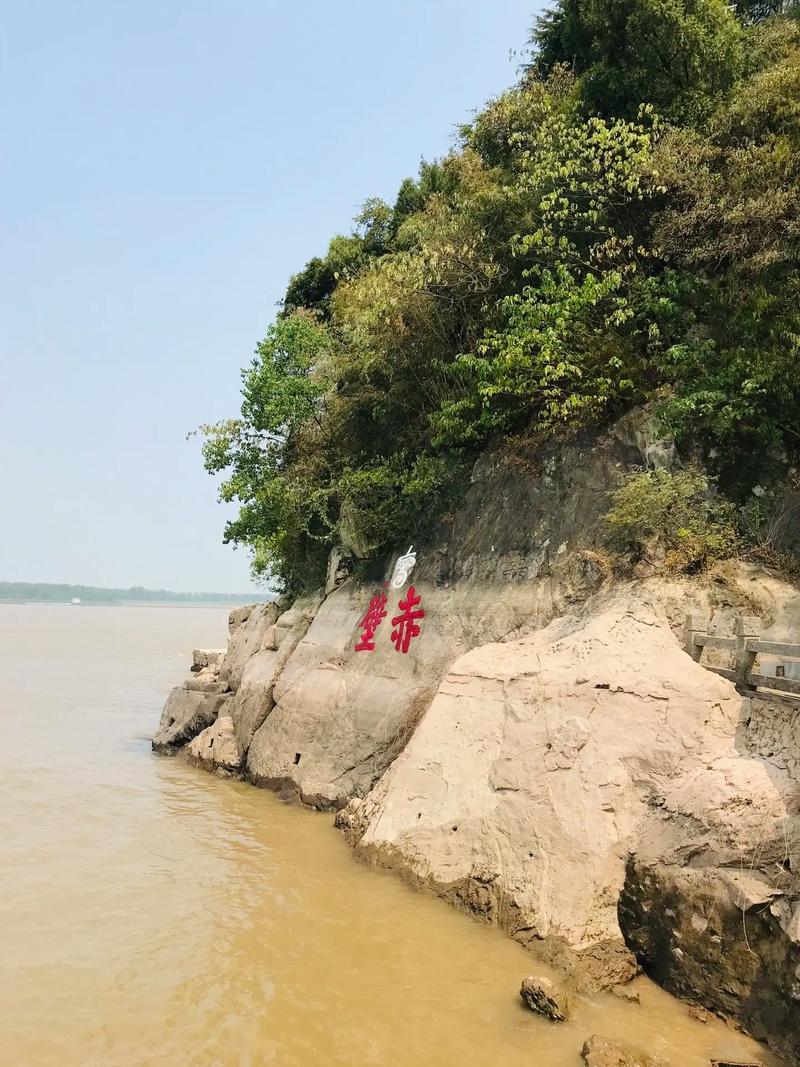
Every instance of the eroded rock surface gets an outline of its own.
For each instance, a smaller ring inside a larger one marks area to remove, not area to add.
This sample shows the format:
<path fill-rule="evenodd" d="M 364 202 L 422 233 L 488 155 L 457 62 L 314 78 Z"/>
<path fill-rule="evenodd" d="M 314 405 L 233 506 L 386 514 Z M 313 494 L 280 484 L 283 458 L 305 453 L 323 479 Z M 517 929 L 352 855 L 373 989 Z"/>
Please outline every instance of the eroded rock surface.
<path fill-rule="evenodd" d="M 537 976 L 528 976 L 523 980 L 520 990 L 520 997 L 527 1008 L 531 1011 L 555 1022 L 562 1022 L 567 1020 L 571 1013 L 571 1003 L 568 994 L 551 980 L 545 977 Z"/>
<path fill-rule="evenodd" d="M 664 1067 L 658 1061 L 643 1053 L 618 1043 L 594 1034 L 587 1039 L 582 1048 L 582 1057 L 587 1067 Z"/>
<path fill-rule="evenodd" d="M 288 610 L 262 615 L 259 624 L 259 633 L 249 639 L 250 655 L 238 676 L 239 680 L 231 711 L 236 739 L 243 762 L 247 755 L 254 737 L 274 707 L 274 685 L 299 642 L 306 632 L 322 600 L 321 594 L 298 599 Z"/>
<path fill-rule="evenodd" d="M 230 635 L 227 651 L 220 667 L 220 681 L 225 689 L 235 692 L 239 687 L 244 669 L 250 658 L 260 650 L 270 626 L 276 622 L 280 607 L 274 602 L 251 606 L 244 618 L 236 621 Z"/>
<path fill-rule="evenodd" d="M 340 808 L 352 797 L 364 797 L 401 751 L 457 655 L 488 641 L 499 641 L 522 630 L 539 628 L 611 579 L 607 561 L 593 549 L 611 493 L 628 464 L 643 461 L 628 424 L 590 443 L 580 441 L 536 459 L 529 467 L 500 454 L 487 455 L 477 463 L 466 499 L 448 531 L 422 552 L 411 578 L 426 613 L 421 634 L 406 654 L 398 653 L 389 640 L 400 594 L 387 589 L 386 617 L 375 634 L 375 651 L 356 651 L 362 620 L 373 596 L 384 590 L 383 581 L 331 583 L 330 592 L 274 684 L 274 707 L 252 739 L 247 760 L 248 775 L 256 782 L 319 807 Z M 387 561 L 386 578 L 391 574 L 394 558 Z"/>
<path fill-rule="evenodd" d="M 220 708 L 224 705 L 227 699 L 224 695 L 219 693 L 190 690 L 183 687 L 175 687 L 171 692 L 166 702 L 157 731 L 152 742 L 153 749 L 163 754 L 172 754 L 215 721 Z"/>
<path fill-rule="evenodd" d="M 761 846 L 765 857 L 776 855 L 785 830 L 796 837 L 797 825 L 787 823 L 787 798 L 758 761 L 743 760 L 734 748 L 741 701 L 730 683 L 696 665 L 680 647 L 658 605 L 628 593 L 587 605 L 585 618 L 563 618 L 522 639 L 477 648 L 456 660 L 404 751 L 365 800 L 348 808 L 341 821 L 358 847 L 384 865 L 401 866 L 461 906 L 500 923 L 525 944 L 535 943 L 561 966 L 572 960 L 580 975 L 588 966 L 603 985 L 626 980 L 636 969 L 624 946 L 616 911 L 629 855 L 643 844 L 685 859 L 702 854 L 706 863 L 738 863 L 742 850 Z"/>
<path fill-rule="evenodd" d="M 751 1034 L 771 1044 L 792 1063 L 800 1062 L 800 889 L 796 876 L 781 866 L 754 874 L 749 869 L 756 855 L 743 854 L 743 868 L 676 866 L 631 858 L 620 904 L 620 920 L 629 944 L 637 952 L 651 974 L 662 986 L 681 996 L 698 1001 L 717 1012 L 739 1018 Z"/>
<path fill-rule="evenodd" d="M 235 735 L 231 715 L 219 715 L 215 722 L 200 733 L 189 743 L 186 749 L 188 759 L 208 769 L 218 769 L 233 773 L 238 772 L 242 763 L 242 757 Z"/>

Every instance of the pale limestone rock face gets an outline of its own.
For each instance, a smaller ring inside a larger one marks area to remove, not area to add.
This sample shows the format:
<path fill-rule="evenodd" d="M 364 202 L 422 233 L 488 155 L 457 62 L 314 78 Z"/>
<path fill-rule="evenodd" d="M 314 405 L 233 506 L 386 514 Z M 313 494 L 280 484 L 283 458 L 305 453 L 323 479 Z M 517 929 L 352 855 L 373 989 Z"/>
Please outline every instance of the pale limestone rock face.
<path fill-rule="evenodd" d="M 197 671 L 193 671 L 185 681 L 183 687 L 188 690 L 193 690 L 203 692 L 218 692 L 222 689 L 219 680 L 219 665 L 205 667 Z"/>
<path fill-rule="evenodd" d="M 209 769 L 220 768 L 234 773 L 241 767 L 242 759 L 234 732 L 233 721 L 229 714 L 219 716 L 215 722 L 200 733 L 186 746 L 185 751 L 189 759 Z"/>
<path fill-rule="evenodd" d="M 275 708 L 253 738 L 248 757 L 248 772 L 258 782 L 288 789 L 313 803 L 336 806 L 352 796 L 356 781 L 369 785 L 386 764 L 377 761 L 394 742 L 398 724 L 426 682 L 415 668 L 417 657 L 413 652 L 403 657 L 390 645 L 386 619 L 376 635 L 376 652 L 354 653 L 353 648 L 358 639 L 358 624 L 368 604 L 363 590 L 343 588 L 326 599 L 277 681 L 274 692 Z"/>
<path fill-rule="evenodd" d="M 238 689 L 246 664 L 251 657 L 262 648 L 266 633 L 277 617 L 279 608 L 275 602 L 255 605 L 250 608 L 246 618 L 236 624 L 231 632 L 227 651 L 220 667 L 220 681 L 224 688 L 234 692 Z"/>
<path fill-rule="evenodd" d="M 156 751 L 168 754 L 181 747 L 216 720 L 219 710 L 226 703 L 226 698 L 223 694 L 189 690 L 183 687 L 176 687 L 171 692 L 165 704 L 158 729 L 152 741 L 152 747 Z"/>
<path fill-rule="evenodd" d="M 382 588 L 347 583 L 326 598 L 274 685 L 275 706 L 253 738 L 248 755 L 248 773 L 256 781 L 320 807 L 339 808 L 354 795 L 364 795 L 402 749 L 457 652 L 474 644 L 479 633 L 498 638 L 536 618 L 552 618 L 554 602 L 550 580 L 506 589 L 502 597 L 490 582 L 439 588 L 425 580 L 415 583 L 427 616 L 420 622 L 421 632 L 405 655 L 391 643 L 392 621 L 403 593 L 388 591 L 387 614 L 376 631 L 374 651 L 354 651 L 362 632 L 360 625 L 371 597 Z"/>
<path fill-rule="evenodd" d="M 300 597 L 293 601 L 290 607 L 276 617 L 274 629 L 270 631 L 269 638 L 270 643 L 268 647 L 279 649 L 288 638 L 295 637 L 292 648 L 298 639 L 305 633 L 324 599 L 324 592 L 320 590 L 315 593 Z"/>
<path fill-rule="evenodd" d="M 193 650 L 193 657 L 192 671 L 200 671 L 206 668 L 218 669 L 227 650 L 223 649 L 198 648 Z"/>
<path fill-rule="evenodd" d="M 622 943 L 616 905 L 625 880 L 627 856 L 645 839 L 673 851 L 699 846 L 721 862 L 766 836 L 774 848 L 785 827 L 786 798 L 760 765 L 739 756 L 734 746 L 741 702 L 732 685 L 694 663 L 679 645 L 659 609 L 628 594 L 588 606 L 586 619 L 563 618 L 521 640 L 482 646 L 460 657 L 452 666 L 408 745 L 366 799 L 346 812 L 343 820 L 362 850 L 391 865 L 401 865 L 461 905 L 499 921 L 524 943 L 542 940 L 555 959 L 565 948 L 578 956 Z M 743 820 L 732 817 L 737 802 L 746 810 Z"/>
<path fill-rule="evenodd" d="M 274 684 L 295 648 L 306 632 L 322 599 L 321 593 L 297 599 L 290 609 L 277 616 L 276 620 L 265 627 L 260 648 L 245 663 L 237 690 L 231 706 L 231 714 L 239 751 L 246 756 L 255 733 L 262 725 L 274 706 L 273 692 Z"/>
<path fill-rule="evenodd" d="M 245 605 L 232 609 L 229 614 L 228 625 L 229 636 L 247 620 L 254 609 L 257 605 L 256 604 Z"/>
<path fill-rule="evenodd" d="M 248 756 L 248 773 L 254 780 L 318 806 L 339 808 L 353 796 L 364 796 L 403 747 L 452 662 L 471 647 L 541 626 L 610 580 L 603 556 L 580 546 L 590 545 L 626 464 L 642 460 L 634 445 L 612 432 L 600 440 L 558 448 L 544 460 L 537 454 L 535 474 L 499 454 L 484 456 L 476 465 L 466 499 L 442 543 L 421 548 L 410 582 L 422 596 L 423 630 L 406 655 L 396 652 L 390 641 L 391 619 L 397 613 L 400 591 L 388 590 L 387 614 L 376 634 L 374 652 L 356 652 L 360 621 L 383 584 L 347 581 L 329 594 L 274 685 L 274 708 L 254 735 Z M 285 617 L 278 619 L 272 648 L 284 639 Z"/>
<path fill-rule="evenodd" d="M 275 679 L 279 672 L 277 651 L 270 649 L 261 649 L 248 660 L 243 670 L 240 684 L 232 701 L 231 715 L 234 731 L 241 751 L 246 754 L 254 734 L 272 709 L 272 691 Z"/>

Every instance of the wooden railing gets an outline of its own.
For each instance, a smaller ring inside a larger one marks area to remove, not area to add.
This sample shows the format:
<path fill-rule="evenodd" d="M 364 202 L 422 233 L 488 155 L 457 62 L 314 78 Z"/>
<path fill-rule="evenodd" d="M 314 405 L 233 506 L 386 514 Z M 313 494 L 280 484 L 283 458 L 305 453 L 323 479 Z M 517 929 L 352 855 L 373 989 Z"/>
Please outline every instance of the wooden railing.
<path fill-rule="evenodd" d="M 727 649 L 733 652 L 733 668 L 726 668 L 703 664 L 710 670 L 734 682 L 739 688 L 750 691 L 765 688 L 787 694 L 800 695 L 800 678 L 784 677 L 785 665 L 777 665 L 777 674 L 768 676 L 754 671 L 756 657 L 761 653 L 800 662 L 800 643 L 792 643 L 761 640 L 762 620 L 755 616 L 739 616 L 735 618 L 735 637 L 724 637 L 709 633 L 709 619 L 707 615 L 692 614 L 686 616 L 685 631 L 687 652 L 699 663 L 704 649 Z"/>

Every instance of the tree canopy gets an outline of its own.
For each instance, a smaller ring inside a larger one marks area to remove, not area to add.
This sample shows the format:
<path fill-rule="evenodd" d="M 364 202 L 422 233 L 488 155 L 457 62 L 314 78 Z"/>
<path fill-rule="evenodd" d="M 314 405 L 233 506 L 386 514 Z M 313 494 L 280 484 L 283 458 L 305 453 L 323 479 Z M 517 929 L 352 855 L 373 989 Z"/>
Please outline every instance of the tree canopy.
<path fill-rule="evenodd" d="M 206 429 L 205 462 L 211 473 L 223 473 L 222 496 L 240 507 L 225 536 L 252 549 L 255 573 L 272 575 L 291 591 L 320 583 L 331 546 L 343 543 L 358 559 L 376 558 L 443 521 L 459 497 L 477 451 L 502 438 L 541 440 L 602 424 L 635 403 L 654 402 L 666 426 L 701 453 L 732 497 L 788 468 L 797 456 L 800 422 L 798 250 L 800 233 L 800 29 L 790 4 L 744 2 L 732 10 L 721 0 L 561 0 L 533 26 L 531 56 L 513 87 L 485 105 L 461 131 L 451 152 L 400 183 L 394 202 L 367 199 L 349 234 L 337 236 L 289 282 L 282 308 L 243 374 L 241 415 Z"/>

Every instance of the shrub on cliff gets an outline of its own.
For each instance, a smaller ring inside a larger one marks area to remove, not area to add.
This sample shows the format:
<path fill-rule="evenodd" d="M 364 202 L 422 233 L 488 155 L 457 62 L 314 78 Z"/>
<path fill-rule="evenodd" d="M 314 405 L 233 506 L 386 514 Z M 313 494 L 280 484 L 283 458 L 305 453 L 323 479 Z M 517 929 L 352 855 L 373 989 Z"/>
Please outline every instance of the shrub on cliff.
<path fill-rule="evenodd" d="M 692 572 L 700 571 L 716 560 L 727 558 L 734 553 L 737 541 L 732 506 L 712 495 L 707 477 L 697 467 L 673 472 L 665 469 L 649 470 L 631 473 L 613 496 L 613 505 L 605 519 L 612 544 L 635 561 L 663 562 L 665 569 Z"/>

